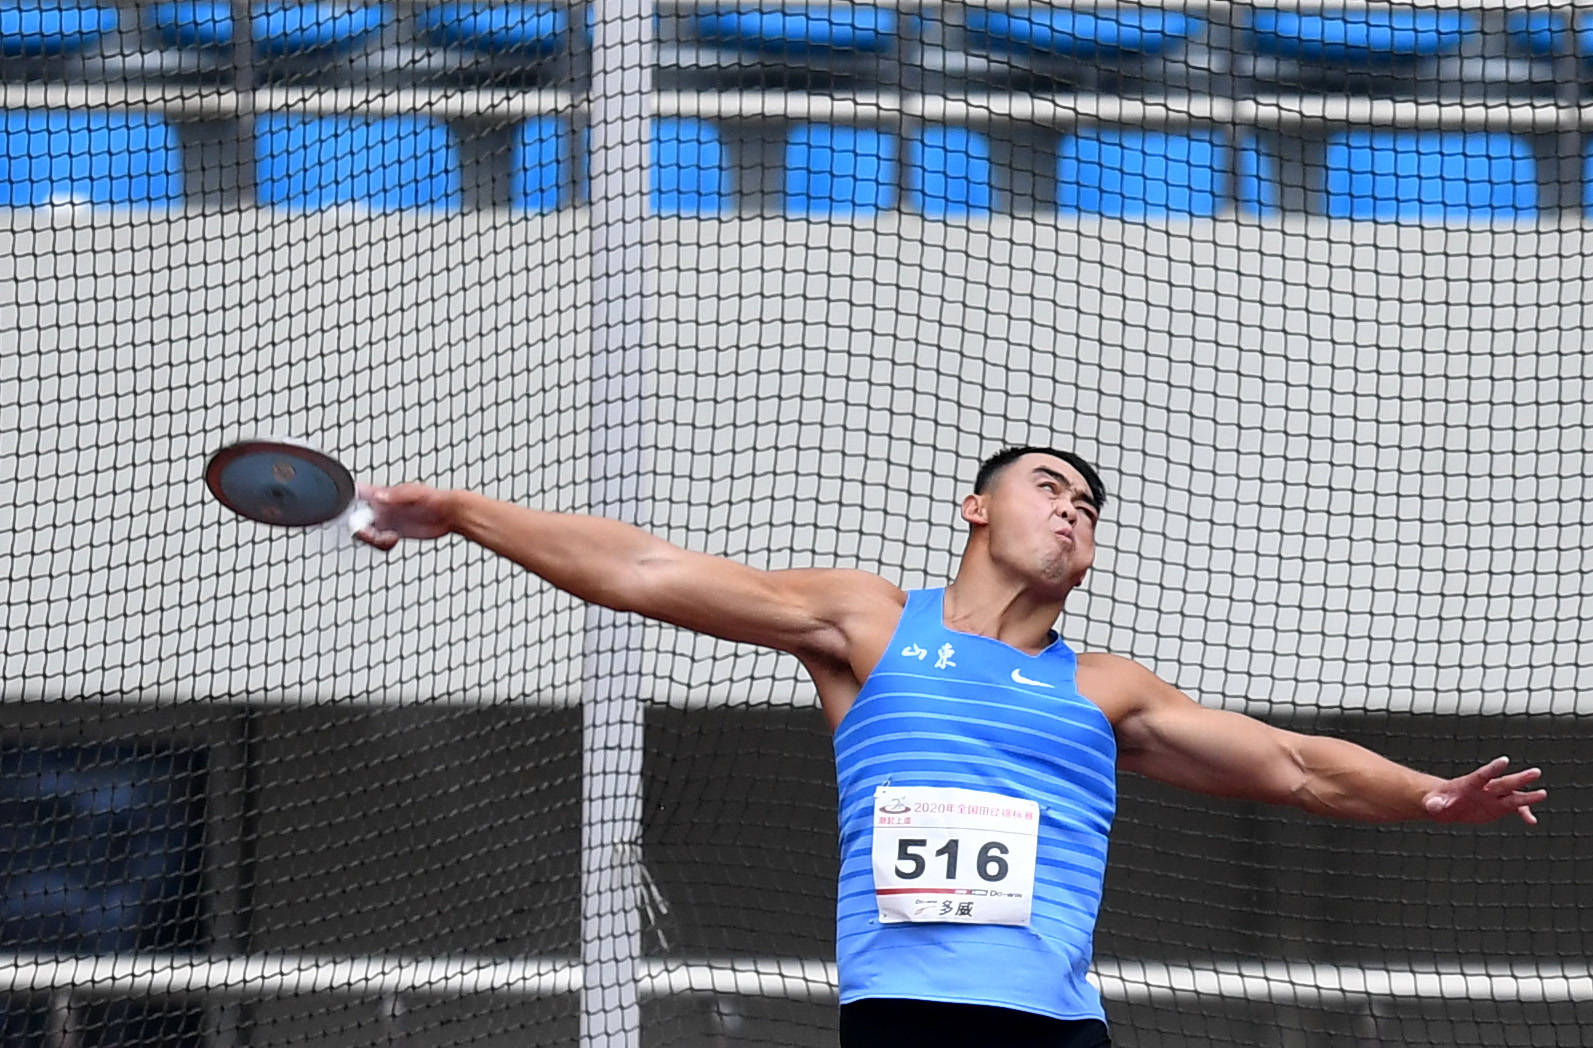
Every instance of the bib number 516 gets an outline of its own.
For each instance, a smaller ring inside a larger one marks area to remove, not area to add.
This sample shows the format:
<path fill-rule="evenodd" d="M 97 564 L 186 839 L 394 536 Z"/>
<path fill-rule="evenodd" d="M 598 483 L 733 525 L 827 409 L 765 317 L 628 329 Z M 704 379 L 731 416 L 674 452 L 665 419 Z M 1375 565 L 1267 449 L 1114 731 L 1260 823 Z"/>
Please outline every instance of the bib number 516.
<path fill-rule="evenodd" d="M 1039 804 L 1032 800 L 952 787 L 888 786 L 876 788 L 871 861 L 879 920 L 883 923 L 914 922 L 1027 925 L 1031 917 L 1038 844 Z"/>
<path fill-rule="evenodd" d="M 895 873 L 901 880 L 913 880 L 924 876 L 928 869 L 929 858 L 944 860 L 944 878 L 949 881 L 957 880 L 961 841 L 954 837 L 946 840 L 942 846 L 925 856 L 931 842 L 926 838 L 902 838 L 898 840 L 898 851 Z M 1003 881 L 1011 870 L 1007 859 L 1011 848 L 998 841 L 988 841 L 979 846 L 974 863 L 974 871 L 982 881 L 993 883 Z M 941 873 L 937 862 L 935 873 Z"/>

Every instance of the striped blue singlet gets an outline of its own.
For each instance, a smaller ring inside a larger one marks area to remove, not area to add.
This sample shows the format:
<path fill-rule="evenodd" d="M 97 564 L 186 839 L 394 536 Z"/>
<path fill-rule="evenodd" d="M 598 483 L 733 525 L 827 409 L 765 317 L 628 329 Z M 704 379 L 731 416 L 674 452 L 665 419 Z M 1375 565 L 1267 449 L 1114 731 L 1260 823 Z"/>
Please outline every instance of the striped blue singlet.
<path fill-rule="evenodd" d="M 1076 691 L 1076 655 L 1059 639 L 1035 657 L 994 639 L 947 629 L 943 619 L 944 590 L 912 591 L 888 649 L 834 735 L 842 842 L 836 940 L 842 1004 L 874 996 L 1001 1006 L 1066 1019 L 1105 1019 L 1098 993 L 1086 979 L 1105 872 L 1108 836 L 1115 808 L 1115 735 L 1103 711 Z M 1032 916 L 1028 926 L 879 922 L 871 859 L 875 788 L 888 781 L 893 786 L 961 787 L 1035 801 L 1041 808 Z"/>

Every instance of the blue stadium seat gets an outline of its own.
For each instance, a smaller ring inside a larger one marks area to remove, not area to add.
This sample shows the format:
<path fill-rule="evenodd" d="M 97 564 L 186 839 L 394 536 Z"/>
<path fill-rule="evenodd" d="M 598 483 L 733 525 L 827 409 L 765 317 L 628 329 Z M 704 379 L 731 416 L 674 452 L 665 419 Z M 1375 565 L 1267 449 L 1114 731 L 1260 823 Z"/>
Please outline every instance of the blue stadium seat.
<path fill-rule="evenodd" d="M 1530 218 L 1536 214 L 1538 195 L 1535 158 L 1527 142 L 1507 134 L 1356 129 L 1330 138 L 1326 149 L 1325 212 L 1331 217 L 1392 221 Z"/>
<path fill-rule="evenodd" d="M 533 212 L 551 212 L 559 207 L 567 162 L 567 147 L 562 122 L 552 115 L 529 118 L 521 125 L 512 171 L 511 199 L 514 207 Z"/>
<path fill-rule="evenodd" d="M 1570 17 L 1562 12 L 1537 10 L 1512 13 L 1507 19 L 1506 27 L 1512 41 L 1523 50 L 1541 57 L 1554 57 L 1568 50 L 1573 51 L 1586 59 L 1593 56 L 1593 24 L 1585 21 L 1579 26 L 1574 26 Z"/>
<path fill-rule="evenodd" d="M 693 31 L 705 42 L 751 50 L 774 52 L 830 51 L 885 52 L 891 48 L 896 31 L 896 14 L 891 10 L 866 6 L 837 5 L 808 7 L 794 6 L 766 10 L 746 9 L 697 12 L 692 19 Z"/>
<path fill-rule="evenodd" d="M 1251 26 L 1255 49 L 1262 54 L 1314 61 L 1364 64 L 1416 59 L 1453 52 L 1459 48 L 1465 37 L 1479 30 L 1479 19 L 1466 12 L 1376 6 L 1341 10 L 1307 12 L 1257 8 L 1252 15 Z"/>
<path fill-rule="evenodd" d="M 462 47 L 485 51 L 544 56 L 559 52 L 568 27 L 568 16 L 565 11 L 546 4 L 487 2 L 442 3 L 417 12 L 417 23 L 422 35 L 435 45 Z"/>
<path fill-rule="evenodd" d="M 967 27 L 975 42 L 997 49 L 1035 51 L 1082 57 L 1125 52 L 1153 55 L 1172 49 L 1200 31 L 1203 22 L 1179 13 L 1128 7 L 1088 11 L 1053 8 L 998 10 L 971 6 L 967 14 Z"/>
<path fill-rule="evenodd" d="M 1229 152 L 1223 136 L 1216 132 L 1169 133 L 1158 131 L 1095 129 L 1063 137 L 1058 170 L 1058 205 L 1061 212 L 1083 212 L 1121 218 L 1215 215 L 1223 205 Z"/>
<path fill-rule="evenodd" d="M 1570 21 L 1560 12 L 1539 10 L 1512 13 L 1506 20 L 1506 29 L 1513 42 L 1524 50 L 1539 56 L 1553 56 L 1567 42 L 1570 35 Z"/>
<path fill-rule="evenodd" d="M 991 213 L 993 192 L 990 141 L 983 133 L 959 127 L 928 127 L 909 144 L 908 205 L 928 217 L 984 216 Z"/>
<path fill-rule="evenodd" d="M 252 5 L 251 38 L 256 52 L 267 57 L 348 51 L 379 30 L 387 20 L 388 12 L 381 6 L 344 2 L 300 3 L 283 0 L 265 0 Z M 177 47 L 226 48 L 233 44 L 232 8 L 228 0 L 175 0 L 153 6 L 149 15 L 152 27 L 165 42 Z"/>
<path fill-rule="evenodd" d="M 424 208 L 453 209 L 461 206 L 461 168 L 456 146 L 445 124 L 416 116 L 369 119 L 353 117 L 313 117 L 279 113 L 261 115 L 256 122 L 257 198 L 260 203 L 306 210 L 353 203 L 381 211 Z"/>
<path fill-rule="evenodd" d="M 894 205 L 896 148 L 894 137 L 875 129 L 824 125 L 802 125 L 793 129 L 787 142 L 785 180 L 785 210 L 796 214 L 868 215 Z"/>
<path fill-rule="evenodd" d="M 5 0 L 0 6 L 0 57 L 46 57 L 83 50 L 118 27 L 118 18 L 116 8 L 47 0 Z"/>
<path fill-rule="evenodd" d="M 1593 144 L 1590 145 L 1584 159 L 1583 182 L 1583 205 L 1584 213 L 1593 214 Z"/>
<path fill-rule="evenodd" d="M 651 199 L 654 211 L 660 214 L 688 214 L 721 213 L 731 210 L 732 190 L 728 153 L 717 129 L 709 122 L 691 119 L 658 119 L 654 125 Z"/>
<path fill-rule="evenodd" d="M 0 207 L 27 207 L 57 204 L 82 204 L 168 208 L 182 205 L 182 157 L 177 134 L 165 120 L 155 115 L 78 110 L 60 111 L 0 111 Z"/>

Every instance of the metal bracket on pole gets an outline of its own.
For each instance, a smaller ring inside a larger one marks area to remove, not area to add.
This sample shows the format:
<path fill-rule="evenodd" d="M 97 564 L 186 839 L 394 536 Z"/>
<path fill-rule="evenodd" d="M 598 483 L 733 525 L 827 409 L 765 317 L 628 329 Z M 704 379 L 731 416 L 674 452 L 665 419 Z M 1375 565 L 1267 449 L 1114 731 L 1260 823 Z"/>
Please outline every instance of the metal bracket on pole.
<path fill-rule="evenodd" d="M 656 222 L 646 215 L 654 29 L 650 0 L 593 0 L 593 50 L 590 122 L 591 398 L 590 502 L 593 513 L 645 524 L 647 504 L 643 406 L 651 358 Z M 585 620 L 583 720 L 582 946 L 583 966 L 581 1036 L 582 1048 L 633 1048 L 641 1042 L 637 981 L 641 939 L 638 891 L 642 801 L 642 685 L 639 622 L 593 605 Z"/>

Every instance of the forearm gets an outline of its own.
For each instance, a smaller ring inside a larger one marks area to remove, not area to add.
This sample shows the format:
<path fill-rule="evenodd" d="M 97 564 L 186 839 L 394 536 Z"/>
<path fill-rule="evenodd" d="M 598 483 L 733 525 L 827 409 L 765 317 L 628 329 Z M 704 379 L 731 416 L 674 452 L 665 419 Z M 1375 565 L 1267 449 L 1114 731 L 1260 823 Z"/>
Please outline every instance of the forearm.
<path fill-rule="evenodd" d="M 1428 794 L 1445 781 L 1404 766 L 1348 741 L 1322 736 L 1295 735 L 1291 741 L 1292 755 L 1299 777 L 1287 800 L 1311 813 L 1368 822 L 1389 822 L 1429 817 L 1423 803 Z"/>
<path fill-rule="evenodd" d="M 471 493 L 443 491 L 423 484 L 404 484 L 391 487 L 363 487 L 360 492 L 372 508 L 373 520 L 357 536 L 377 549 L 392 550 L 402 540 L 435 540 L 454 533 L 510 560 L 579 599 L 717 637 L 835 661 L 848 657 L 846 624 L 864 613 L 878 618 L 899 611 L 904 594 L 871 574 L 823 569 L 759 570 L 727 558 L 689 551 L 631 525 L 603 518 L 532 510 Z"/>
<path fill-rule="evenodd" d="M 1092 661 L 1094 695 L 1105 695 L 1118 741 L 1121 766 L 1167 783 L 1216 796 L 1299 807 L 1311 813 L 1368 822 L 1428 819 L 1443 822 L 1489 822 L 1513 813 L 1529 824 L 1537 822 L 1532 807 L 1547 798 L 1545 790 L 1529 788 L 1542 776 L 1537 767 L 1505 775 L 1509 761 L 1502 756 L 1459 778 L 1441 779 L 1401 765 L 1345 740 L 1287 731 L 1238 713 L 1203 707 L 1130 660 L 1099 657 Z"/>
<path fill-rule="evenodd" d="M 453 532 L 516 563 L 559 588 L 584 600 L 623 610 L 631 610 L 637 581 L 648 562 L 680 552 L 676 546 L 633 526 L 606 518 L 540 511 L 466 492 L 452 494 L 448 525 Z"/>

